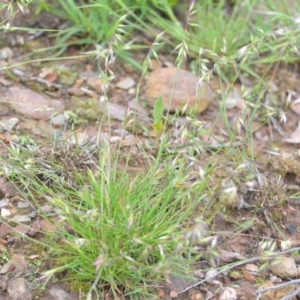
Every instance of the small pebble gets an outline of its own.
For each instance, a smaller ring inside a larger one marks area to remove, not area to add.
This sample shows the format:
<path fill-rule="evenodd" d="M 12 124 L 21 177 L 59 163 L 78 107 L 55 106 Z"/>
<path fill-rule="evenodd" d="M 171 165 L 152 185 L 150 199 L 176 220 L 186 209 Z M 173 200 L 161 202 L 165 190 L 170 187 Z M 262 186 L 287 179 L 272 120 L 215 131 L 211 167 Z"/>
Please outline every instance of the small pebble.
<path fill-rule="evenodd" d="M 9 217 L 11 214 L 11 213 L 8 209 L 2 208 L 1 211 L 1 216 L 7 218 L 5 217 Z"/>
<path fill-rule="evenodd" d="M 257 265 L 253 264 L 246 264 L 245 267 L 245 269 L 253 275 L 258 275 L 259 270 Z"/>
<path fill-rule="evenodd" d="M 216 269 L 212 269 L 208 271 L 205 276 L 205 279 L 209 282 L 215 279 L 216 276 L 217 278 L 218 272 Z"/>
<path fill-rule="evenodd" d="M 17 206 L 19 208 L 26 208 L 31 204 L 27 201 L 18 201 Z"/>
<path fill-rule="evenodd" d="M 291 223 L 290 223 L 286 225 L 286 227 L 290 234 L 294 233 L 295 232 L 297 228 L 295 224 Z"/>
<path fill-rule="evenodd" d="M 0 60 L 8 60 L 12 58 L 13 58 L 14 54 L 11 48 L 7 47 L 4 47 L 0 49 Z"/>
<path fill-rule="evenodd" d="M 135 86 L 135 80 L 130 77 L 126 77 L 126 78 L 118 82 L 116 86 L 121 89 L 125 90 L 129 90 L 131 88 Z"/>
<path fill-rule="evenodd" d="M 47 204 L 42 206 L 41 205 L 40 210 L 41 212 L 46 214 L 54 211 L 54 207 L 50 205 Z"/>
<path fill-rule="evenodd" d="M 190 109 L 197 109 L 198 114 L 207 109 L 207 108 L 214 100 L 214 96 L 210 85 L 203 81 L 199 81 L 199 78 L 189 71 L 175 68 L 163 68 L 153 71 L 150 75 L 147 81 L 146 88 L 146 101 L 150 107 L 154 107 L 158 98 L 161 97 L 164 110 L 172 112 L 178 111 L 186 114 Z"/>
<path fill-rule="evenodd" d="M 27 215 L 16 215 L 11 219 L 14 221 L 19 223 L 23 223 L 30 222 L 31 220 L 31 218 Z"/>
<path fill-rule="evenodd" d="M 278 256 L 277 260 L 275 260 L 274 264 L 272 263 L 269 268 L 272 273 L 282 279 L 290 278 L 294 278 L 297 277 L 298 273 L 297 267 L 294 259 L 290 257 L 280 257 L 280 260 Z"/>
<path fill-rule="evenodd" d="M 97 77 L 92 77 L 87 80 L 87 85 L 94 90 L 99 93 L 102 93 L 103 91 L 103 80 L 100 78 L 96 76 Z"/>
<path fill-rule="evenodd" d="M 118 136 L 115 136 L 111 137 L 110 141 L 111 143 L 115 143 L 119 142 L 122 138 Z"/>
<path fill-rule="evenodd" d="M 6 199 L 2 199 L 0 202 L 0 208 L 6 207 L 9 203 L 9 199 L 5 198 Z"/>
<path fill-rule="evenodd" d="M 0 270 L 0 275 L 6 274 L 10 269 L 11 267 L 11 262 L 4 264 Z"/>
<path fill-rule="evenodd" d="M 28 214 L 29 217 L 34 219 L 35 217 L 36 219 L 36 213 L 37 215 L 36 211 L 32 211 L 32 212 Z"/>
<path fill-rule="evenodd" d="M 238 103 L 238 99 L 236 98 L 233 97 L 235 96 L 230 96 L 230 95 L 226 98 L 225 103 L 225 108 L 229 110 L 230 109 L 234 108 L 237 104 Z"/>
<path fill-rule="evenodd" d="M 128 94 L 133 95 L 137 94 L 136 93 L 136 89 L 135 88 L 131 88 L 128 90 Z"/>
<path fill-rule="evenodd" d="M 127 136 L 129 133 L 127 130 L 123 129 L 115 129 L 114 132 L 115 134 L 121 137 Z"/>
<path fill-rule="evenodd" d="M 135 136 L 131 134 L 130 134 L 126 136 L 125 139 L 126 140 L 135 140 Z"/>
<path fill-rule="evenodd" d="M 51 116 L 50 121 L 53 127 L 56 128 L 60 128 L 65 124 L 66 120 L 66 118 L 64 114 L 62 113 L 60 114 L 56 114 L 58 115 Z"/>
<path fill-rule="evenodd" d="M 37 259 L 39 256 L 40 255 L 30 255 L 29 258 L 31 260 Z"/>
<path fill-rule="evenodd" d="M 83 96 L 85 94 L 84 91 L 81 90 L 81 88 L 73 87 L 69 88 L 68 87 L 67 91 L 69 94 L 77 96 Z"/>

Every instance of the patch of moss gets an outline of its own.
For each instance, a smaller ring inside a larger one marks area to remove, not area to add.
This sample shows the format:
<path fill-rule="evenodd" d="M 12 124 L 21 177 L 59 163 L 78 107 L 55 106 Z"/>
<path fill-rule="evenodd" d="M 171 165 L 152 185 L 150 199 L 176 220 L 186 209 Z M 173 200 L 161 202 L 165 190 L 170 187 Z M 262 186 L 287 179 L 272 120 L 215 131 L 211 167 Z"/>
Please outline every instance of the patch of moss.
<path fill-rule="evenodd" d="M 10 258 L 10 255 L 7 249 L 5 248 L 4 248 L 0 250 L 0 264 L 2 265 L 8 262 Z"/>
<path fill-rule="evenodd" d="M 76 292 L 80 292 L 85 294 L 89 291 L 91 286 L 91 282 L 90 281 L 86 281 L 75 279 L 69 283 L 69 287 L 71 291 Z M 70 275 L 72 275 L 71 273 Z"/>
<path fill-rule="evenodd" d="M 26 248 L 26 253 L 28 256 L 33 255 L 38 255 L 40 256 L 41 254 L 45 255 L 45 253 L 47 250 L 47 249 L 46 245 L 42 242 L 41 243 L 37 242 L 30 242 Z"/>
<path fill-rule="evenodd" d="M 75 106 L 73 110 L 73 112 L 77 115 L 79 124 L 85 123 L 94 122 L 100 119 L 101 115 L 101 112 L 97 99 L 93 98 L 87 99 L 89 100 L 84 101 L 76 97 L 72 97 L 72 101 L 74 101 Z"/>
<path fill-rule="evenodd" d="M 76 79 L 78 74 L 72 70 L 68 67 L 62 66 L 57 69 L 57 74 L 59 75 L 61 83 L 66 85 L 70 85 L 74 84 L 74 83 Z"/>
<path fill-rule="evenodd" d="M 266 283 L 266 279 L 262 277 L 258 276 L 260 277 L 256 277 L 255 279 L 255 283 L 260 285 Z"/>

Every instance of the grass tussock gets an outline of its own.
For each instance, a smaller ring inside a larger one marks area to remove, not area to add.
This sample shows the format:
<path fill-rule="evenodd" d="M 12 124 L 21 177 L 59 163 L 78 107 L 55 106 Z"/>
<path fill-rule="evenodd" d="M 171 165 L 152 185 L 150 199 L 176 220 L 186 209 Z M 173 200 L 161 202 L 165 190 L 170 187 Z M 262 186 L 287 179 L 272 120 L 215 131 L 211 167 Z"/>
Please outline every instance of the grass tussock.
<path fill-rule="evenodd" d="M 14 156 L 10 156 L 10 164 L 15 163 L 16 168 L 10 169 L 8 176 L 15 182 L 19 182 L 27 191 L 27 197 L 38 206 L 46 199 L 59 213 L 63 227 L 58 224 L 58 230 L 52 238 L 54 243 L 50 243 L 50 251 L 55 267 L 45 272 L 41 278 L 48 280 L 54 275 L 60 276 L 66 272 L 70 275 L 66 280 L 81 282 L 83 287 L 90 282 L 90 288 L 87 295 L 100 294 L 110 291 L 114 295 L 129 295 L 133 298 L 149 293 L 153 287 L 158 286 L 171 275 L 188 276 L 192 264 L 199 256 L 193 247 L 204 239 L 205 229 L 201 222 L 194 220 L 196 208 L 200 205 L 204 195 L 205 180 L 194 183 L 193 190 L 183 186 L 189 171 L 183 168 L 174 169 L 171 162 L 167 157 L 160 163 L 154 162 L 152 167 L 142 175 L 132 175 L 109 167 L 108 159 L 109 155 L 102 152 L 98 168 L 78 171 L 76 165 L 73 166 L 73 179 L 66 179 L 61 172 L 49 173 L 44 167 L 47 159 L 42 155 L 40 161 L 36 156 L 36 164 L 31 166 Z M 28 149 L 22 148 L 22 155 L 29 154 Z M 52 151 L 53 159 L 56 151 Z M 70 174 L 70 165 L 67 172 Z"/>

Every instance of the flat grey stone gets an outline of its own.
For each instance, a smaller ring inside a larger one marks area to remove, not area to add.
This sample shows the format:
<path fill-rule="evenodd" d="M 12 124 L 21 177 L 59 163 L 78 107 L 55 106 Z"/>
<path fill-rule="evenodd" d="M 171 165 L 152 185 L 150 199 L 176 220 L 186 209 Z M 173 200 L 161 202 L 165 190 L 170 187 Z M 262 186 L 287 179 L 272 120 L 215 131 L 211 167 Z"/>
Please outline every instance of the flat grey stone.
<path fill-rule="evenodd" d="M 53 206 L 47 204 L 42 206 L 41 206 L 39 210 L 43 213 L 47 214 L 48 213 L 53 212 L 55 210 Z"/>
<path fill-rule="evenodd" d="M 0 208 L 6 207 L 9 203 L 9 199 L 5 198 L 6 199 L 2 199 L 0 202 Z"/>
<path fill-rule="evenodd" d="M 116 135 L 123 137 L 128 135 L 130 133 L 126 130 L 121 128 L 122 129 L 115 129 L 114 132 Z"/>
<path fill-rule="evenodd" d="M 9 295 L 9 299 L 12 300 L 29 300 L 33 299 L 33 297 L 30 291 L 29 283 L 23 278 L 17 278 L 9 281 L 7 290 Z"/>
<path fill-rule="evenodd" d="M 126 78 L 120 81 L 116 84 L 117 87 L 121 89 L 127 90 L 134 86 L 135 86 L 135 82 L 133 78 L 130 77 L 126 77 Z"/>
<path fill-rule="evenodd" d="M 31 212 L 27 215 L 31 218 L 36 218 L 36 213 L 37 215 L 36 211 L 33 211 Z"/>
<path fill-rule="evenodd" d="M 19 208 L 25 208 L 29 207 L 30 203 L 29 202 L 25 200 L 26 201 L 18 201 L 17 206 Z"/>
<path fill-rule="evenodd" d="M 19 113 L 38 120 L 47 119 L 55 112 L 64 110 L 64 104 L 62 100 L 55 99 L 51 99 L 45 95 L 36 92 L 29 89 L 20 88 L 15 86 L 13 86 L 8 89 L 8 92 L 4 100 L 8 101 L 8 102 L 13 104 L 15 110 Z"/>
<path fill-rule="evenodd" d="M 0 270 L 0 274 L 2 275 L 7 273 L 9 270 L 11 266 L 11 262 L 4 264 Z"/>
<path fill-rule="evenodd" d="M 62 289 L 59 285 L 55 285 L 51 287 L 50 287 L 49 291 L 48 289 L 49 300 L 77 300 L 78 298 L 76 295 L 68 293 Z"/>
<path fill-rule="evenodd" d="M 12 217 L 12 221 L 14 221 L 19 223 L 23 223 L 30 222 L 31 220 L 31 218 L 27 215 L 14 215 L 16 216 Z"/>

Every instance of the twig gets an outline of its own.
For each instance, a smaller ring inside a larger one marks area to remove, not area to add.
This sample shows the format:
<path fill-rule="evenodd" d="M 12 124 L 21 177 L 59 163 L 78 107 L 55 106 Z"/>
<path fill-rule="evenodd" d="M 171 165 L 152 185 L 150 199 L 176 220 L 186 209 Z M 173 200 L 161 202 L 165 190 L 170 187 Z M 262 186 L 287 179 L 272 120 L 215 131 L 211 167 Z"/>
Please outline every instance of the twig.
<path fill-rule="evenodd" d="M 229 268 L 231 269 L 235 267 L 240 266 L 244 264 L 256 261 L 261 260 L 268 258 L 277 257 L 277 256 L 300 250 L 300 246 L 296 248 L 291 249 L 281 252 L 277 253 L 273 253 L 269 255 L 261 256 L 252 258 L 235 263 L 231 265 L 230 266 Z M 223 273 L 226 268 L 222 268 L 224 269 L 214 274 L 214 276 L 207 278 L 204 279 L 196 283 L 195 283 L 188 287 L 176 293 L 179 294 L 183 293 L 193 288 L 210 280 Z"/>
<path fill-rule="evenodd" d="M 286 133 L 284 132 L 282 128 L 279 124 L 277 120 L 273 117 L 271 115 L 270 119 L 272 123 L 273 126 L 282 137 L 286 138 L 288 137 Z"/>
<path fill-rule="evenodd" d="M 259 300 L 261 297 L 262 293 L 266 292 L 267 291 L 280 288 L 286 286 L 294 284 L 296 284 L 300 283 L 300 279 L 296 279 L 298 280 L 294 280 L 280 284 L 274 286 L 268 287 L 264 289 L 259 290 L 256 292 L 258 295 L 256 299 L 257 300 Z M 290 293 L 290 295 L 284 297 L 280 300 L 288 300 L 291 295 Z M 300 289 L 298 289 L 292 293 L 298 291 L 297 294 L 293 295 L 293 296 L 297 295 L 300 291 Z M 287 297 L 289 298 L 286 298 Z"/>
<path fill-rule="evenodd" d="M 299 295 L 300 293 L 300 288 L 299 288 L 292 293 L 288 295 L 283 297 L 281 300 L 287 300 L 291 299 L 295 296 Z"/>

